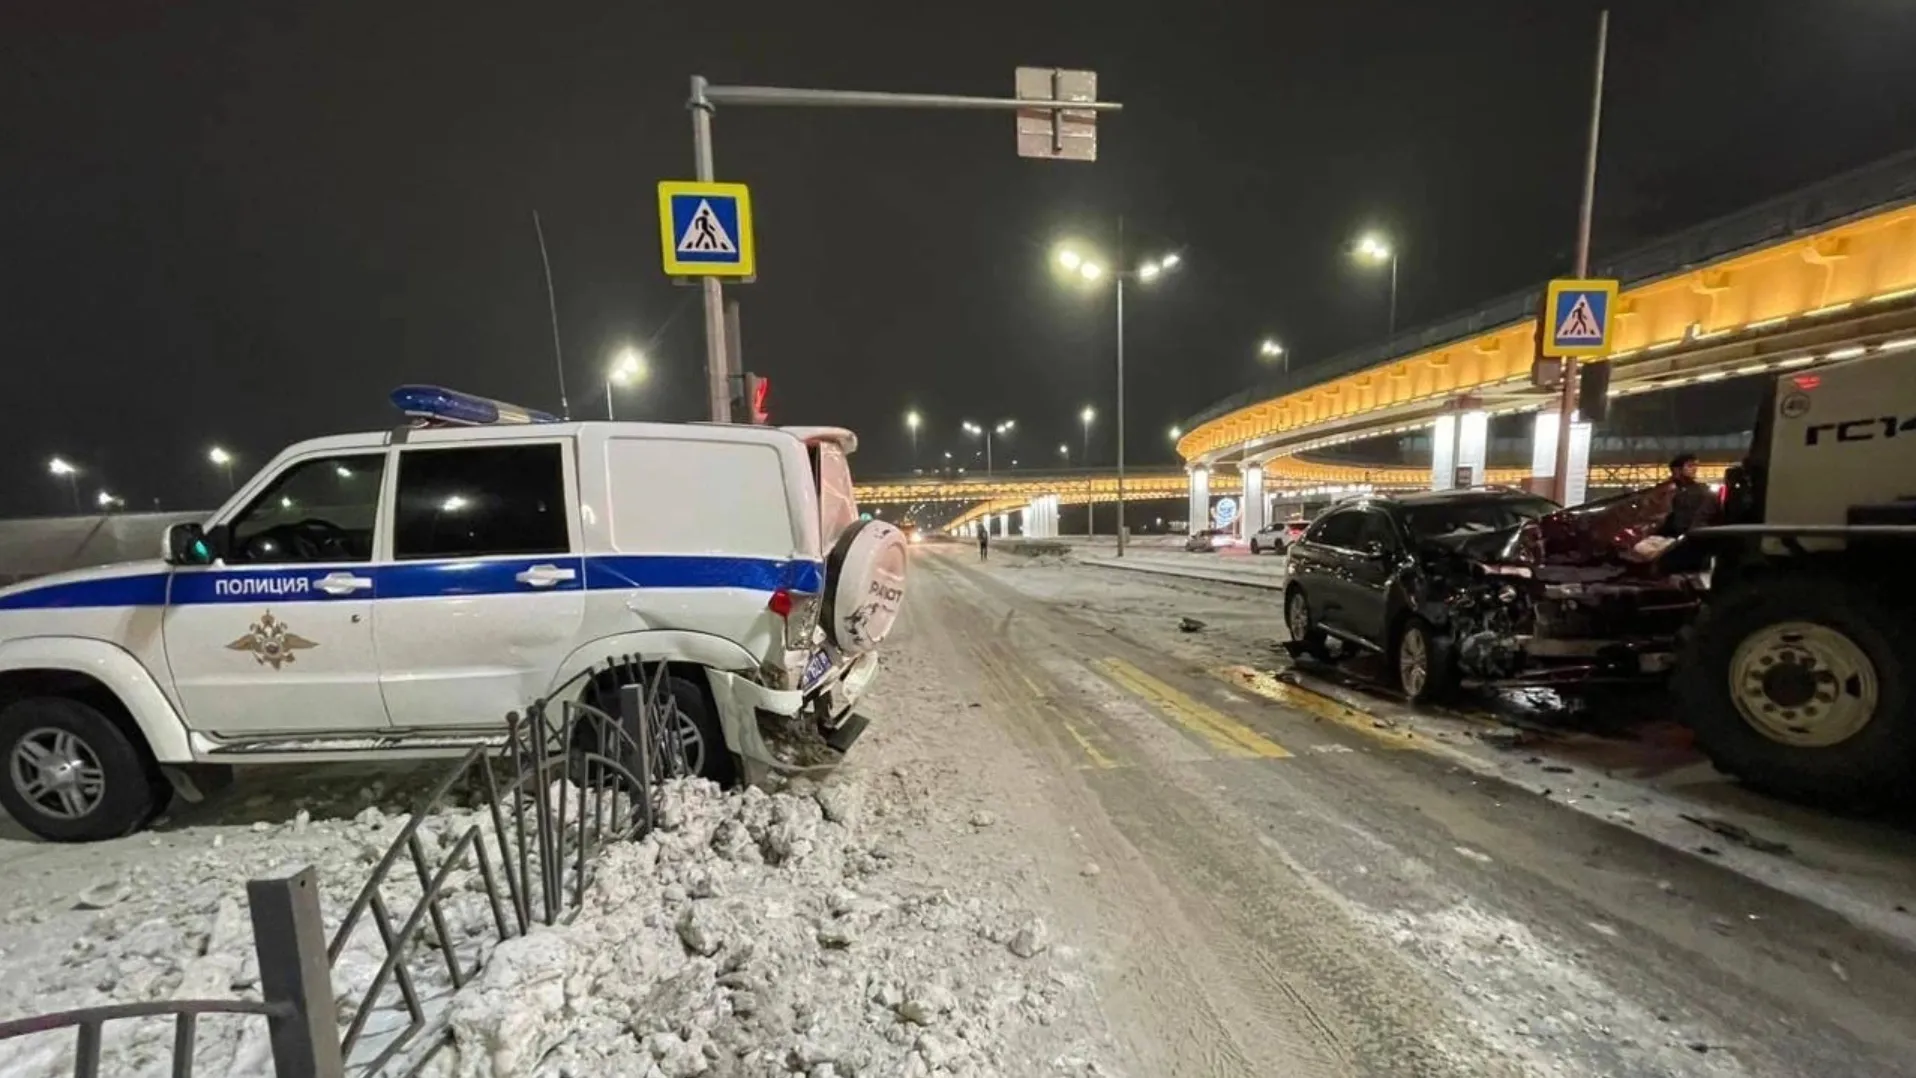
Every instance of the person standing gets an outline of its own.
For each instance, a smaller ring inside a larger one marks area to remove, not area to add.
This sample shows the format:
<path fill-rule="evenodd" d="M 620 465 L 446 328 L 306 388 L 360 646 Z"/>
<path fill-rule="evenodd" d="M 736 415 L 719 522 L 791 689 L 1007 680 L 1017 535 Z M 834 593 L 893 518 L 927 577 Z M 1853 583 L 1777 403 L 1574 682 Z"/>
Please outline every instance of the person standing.
<path fill-rule="evenodd" d="M 988 558 L 989 536 L 989 531 L 988 527 L 981 527 L 978 537 L 979 558 L 981 562 L 985 562 Z"/>
<path fill-rule="evenodd" d="M 1674 491 L 1670 512 L 1663 529 L 1663 533 L 1673 538 L 1680 537 L 1692 529 L 1712 523 L 1718 507 L 1714 496 L 1707 485 L 1697 479 L 1697 459 L 1694 454 L 1684 453 L 1672 460 L 1669 466 L 1670 478 Z"/>

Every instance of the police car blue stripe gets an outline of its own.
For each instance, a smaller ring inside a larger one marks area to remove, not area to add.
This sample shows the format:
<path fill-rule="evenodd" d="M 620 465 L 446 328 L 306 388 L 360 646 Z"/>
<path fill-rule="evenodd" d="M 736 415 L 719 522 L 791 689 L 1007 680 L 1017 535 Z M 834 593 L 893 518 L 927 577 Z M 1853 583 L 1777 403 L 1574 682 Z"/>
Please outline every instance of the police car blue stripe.
<path fill-rule="evenodd" d="M 471 560 L 388 564 L 378 567 L 372 574 L 376 583 L 374 599 L 391 599 L 573 591 L 582 588 L 579 557 L 546 556 L 504 560 Z M 573 579 L 534 589 L 517 579 L 518 574 L 538 564 L 573 570 Z"/>
<path fill-rule="evenodd" d="M 771 592 L 782 588 L 814 594 L 822 588 L 823 567 L 818 562 L 710 556 L 610 555 L 586 558 L 586 587 L 593 590 L 640 588 L 733 588 Z"/>
<path fill-rule="evenodd" d="M 536 564 L 584 570 L 580 578 L 559 582 L 547 590 L 662 588 L 696 589 L 727 588 L 769 592 L 783 588 L 813 594 L 823 589 L 823 566 L 816 561 L 709 556 L 608 555 L 584 558 L 556 556 L 365 565 L 328 565 L 297 569 L 209 570 L 141 574 L 46 585 L 0 596 L 0 610 L 158 606 L 167 605 L 169 578 L 173 605 L 341 601 L 318 588 L 319 581 L 336 571 L 371 578 L 373 588 L 344 597 L 365 600 L 470 595 L 536 593 L 515 577 Z"/>
<path fill-rule="evenodd" d="M 157 606 L 165 604 L 168 576 L 165 572 L 78 581 L 38 588 L 14 594 L 0 595 L 0 610 L 138 606 Z"/>

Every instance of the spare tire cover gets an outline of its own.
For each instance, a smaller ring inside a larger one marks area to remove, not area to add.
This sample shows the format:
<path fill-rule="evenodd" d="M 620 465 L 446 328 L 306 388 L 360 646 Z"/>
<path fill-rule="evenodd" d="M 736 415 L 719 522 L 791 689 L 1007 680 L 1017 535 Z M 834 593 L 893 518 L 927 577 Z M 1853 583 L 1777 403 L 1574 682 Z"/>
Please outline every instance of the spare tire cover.
<path fill-rule="evenodd" d="M 852 525 L 843 532 L 826 560 L 824 607 L 821 620 L 833 644 L 843 652 L 855 655 L 873 650 L 887 637 L 903 604 L 909 546 L 905 535 L 896 527 L 879 520 L 865 520 Z"/>

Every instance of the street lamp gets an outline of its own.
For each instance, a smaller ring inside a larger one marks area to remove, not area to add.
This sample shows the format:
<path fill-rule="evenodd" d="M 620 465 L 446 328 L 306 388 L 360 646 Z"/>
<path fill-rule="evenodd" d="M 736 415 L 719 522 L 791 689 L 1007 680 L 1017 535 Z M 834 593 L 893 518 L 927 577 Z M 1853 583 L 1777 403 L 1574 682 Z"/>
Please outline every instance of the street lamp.
<path fill-rule="evenodd" d="M 1375 264 L 1388 262 L 1390 269 L 1390 294 L 1387 333 L 1394 334 L 1395 314 L 1397 304 L 1398 258 L 1395 248 L 1385 239 L 1377 233 L 1367 233 L 1359 239 L 1354 249 L 1355 255 L 1362 260 Z"/>
<path fill-rule="evenodd" d="M 912 451 L 911 460 L 912 467 L 916 468 L 918 433 L 922 420 L 919 412 L 914 409 L 907 412 L 905 418 L 905 423 L 910 434 Z"/>
<path fill-rule="evenodd" d="M 615 420 L 613 392 L 614 385 L 627 386 L 643 382 L 649 374 L 644 356 L 636 348 L 628 347 L 621 350 L 607 370 L 604 381 L 604 386 L 608 420 Z"/>
<path fill-rule="evenodd" d="M 104 490 L 97 492 L 96 503 L 103 511 L 109 512 L 124 505 L 123 499 L 115 496 Z"/>
<path fill-rule="evenodd" d="M 1091 427 L 1095 417 L 1095 409 L 1087 404 L 1082 410 L 1080 414 L 1081 423 L 1083 428 L 1083 445 L 1081 455 L 1081 464 L 1088 466 L 1089 458 L 1089 443 Z"/>
<path fill-rule="evenodd" d="M 1169 429 L 1168 434 L 1170 440 L 1174 443 L 1181 438 L 1182 434 L 1181 428 L 1174 425 Z"/>
<path fill-rule="evenodd" d="M 77 514 L 80 510 L 80 500 L 77 490 L 77 477 L 80 471 L 78 467 L 57 456 L 50 459 L 48 467 L 52 475 L 66 479 L 69 486 L 74 508 Z"/>
<path fill-rule="evenodd" d="M 992 455 L 992 439 L 994 434 L 1003 435 L 1011 431 L 1015 426 L 1015 419 L 1005 419 L 990 427 L 983 427 L 968 420 L 962 422 L 962 429 L 975 437 L 982 437 L 984 445 L 988 477 L 993 473 Z"/>
<path fill-rule="evenodd" d="M 1068 445 L 1062 443 L 1058 446 L 1061 459 L 1068 465 L 1069 461 L 1069 456 Z"/>
<path fill-rule="evenodd" d="M 1125 548 L 1124 372 L 1124 293 L 1127 280 L 1147 285 L 1181 265 L 1181 256 L 1173 252 L 1137 265 L 1134 269 L 1109 271 L 1114 281 L 1116 318 L 1116 414 L 1117 472 L 1116 495 L 1118 519 L 1117 530 L 1117 553 L 1122 558 Z M 1068 272 L 1073 272 L 1085 282 L 1095 283 L 1101 280 L 1108 270 L 1093 256 L 1068 243 L 1059 247 L 1054 256 L 1059 266 Z M 1087 407 L 1085 415 L 1087 437 L 1091 411 Z"/>
<path fill-rule="evenodd" d="M 234 481 L 232 469 L 234 458 L 232 454 L 223 448 L 216 445 L 209 450 L 208 458 L 211 463 L 223 470 L 229 486 L 229 492 L 234 489 Z"/>
<path fill-rule="evenodd" d="M 1284 372 L 1288 375 L 1288 354 L 1281 344 L 1271 338 L 1265 338 L 1259 345 L 1258 354 L 1260 358 L 1266 361 L 1277 361 Z"/>

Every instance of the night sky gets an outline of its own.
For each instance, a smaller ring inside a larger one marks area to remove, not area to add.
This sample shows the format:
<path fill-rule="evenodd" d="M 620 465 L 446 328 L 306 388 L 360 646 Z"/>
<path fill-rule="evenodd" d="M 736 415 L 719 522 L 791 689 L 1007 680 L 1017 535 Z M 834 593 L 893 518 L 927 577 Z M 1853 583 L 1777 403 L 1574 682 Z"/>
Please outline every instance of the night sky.
<path fill-rule="evenodd" d="M 0 515 L 60 512 L 68 498 L 45 464 L 60 453 L 134 506 L 210 507 L 226 486 L 204 455 L 214 442 L 235 450 L 245 473 L 293 439 L 395 423 L 386 393 L 402 381 L 437 382 L 556 411 L 559 401 L 532 211 L 544 215 L 574 414 L 603 415 L 601 371 L 622 343 L 646 349 L 654 377 L 619 400 L 625 418 L 702 418 L 703 346 L 697 294 L 660 274 L 654 183 L 691 176 L 687 76 L 718 82 L 1007 95 L 1019 63 L 1093 68 L 1125 112 L 1104 121 L 1096 164 L 1019 160 L 1008 114 L 722 109 L 716 117 L 718 176 L 754 187 L 761 279 L 742 289 L 746 366 L 771 377 L 776 421 L 843 424 L 861 431 L 860 474 L 903 471 L 911 462 L 902 414 L 922 410 L 921 462 L 967 447 L 958 423 L 1016 417 L 1019 435 L 999 455 L 1053 461 L 1087 402 L 1100 410 L 1093 460 L 1112 459 L 1111 300 L 1060 286 L 1047 258 L 1054 239 L 1072 236 L 1113 248 L 1120 214 L 1132 253 L 1182 252 L 1181 271 L 1128 306 L 1131 459 L 1170 464 L 1167 427 L 1257 377 L 1256 342 L 1275 335 L 1302 366 L 1383 334 L 1386 279 L 1346 255 L 1358 232 L 1379 227 L 1402 245 L 1399 325 L 1437 319 L 1569 268 L 1597 3 L 896 4 L 799 3 L 249 3 L 9 3 L 0 15 L 0 403 Z M 1615 2 L 1595 244 L 1600 255 L 1916 144 L 1916 6 L 1897 0 Z"/>

